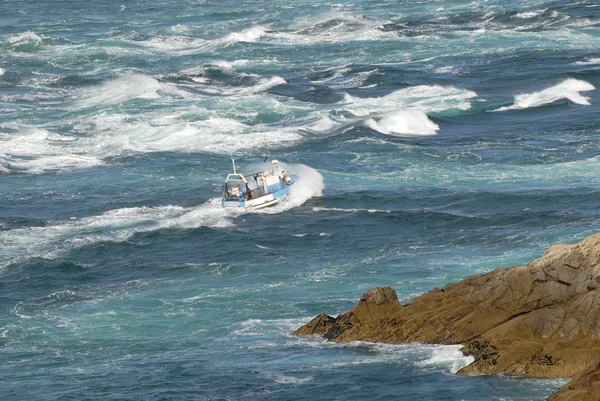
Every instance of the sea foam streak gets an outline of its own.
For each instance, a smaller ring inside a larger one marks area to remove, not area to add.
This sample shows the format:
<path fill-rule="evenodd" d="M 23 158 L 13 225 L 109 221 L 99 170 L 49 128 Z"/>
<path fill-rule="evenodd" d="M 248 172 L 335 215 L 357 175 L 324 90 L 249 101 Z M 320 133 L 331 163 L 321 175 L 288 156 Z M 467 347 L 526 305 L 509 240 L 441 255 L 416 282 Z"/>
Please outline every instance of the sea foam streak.
<path fill-rule="evenodd" d="M 410 136 L 428 136 L 435 135 L 439 129 L 439 126 L 430 120 L 424 112 L 416 110 L 410 111 L 400 111 L 384 117 L 379 120 L 370 119 L 365 122 L 366 126 L 387 135 Z"/>
<path fill-rule="evenodd" d="M 569 78 L 559 84 L 541 91 L 528 94 L 522 94 L 515 96 L 515 100 L 513 105 L 499 108 L 495 111 L 502 111 L 538 107 L 552 103 L 561 99 L 567 99 L 577 104 L 584 105 L 590 105 L 589 100 L 578 92 L 584 92 L 594 90 L 594 86 L 586 81 Z"/>
<path fill-rule="evenodd" d="M 194 228 L 203 226 L 214 227 L 225 227 L 233 224 L 232 218 L 236 213 L 223 209 L 220 205 L 220 199 L 214 198 L 197 207 L 183 208 L 178 206 L 144 207 L 136 207 L 111 210 L 100 215 L 83 218 L 74 222 L 65 222 L 43 227 L 23 228 L 5 231 L 0 231 L 0 241 L 3 245 L 3 255 L 0 259 L 0 266 L 9 264 L 16 259 L 35 256 L 50 258 L 54 258 L 73 249 L 99 242 L 119 242 L 126 241 L 136 233 L 153 231 L 166 228 Z"/>

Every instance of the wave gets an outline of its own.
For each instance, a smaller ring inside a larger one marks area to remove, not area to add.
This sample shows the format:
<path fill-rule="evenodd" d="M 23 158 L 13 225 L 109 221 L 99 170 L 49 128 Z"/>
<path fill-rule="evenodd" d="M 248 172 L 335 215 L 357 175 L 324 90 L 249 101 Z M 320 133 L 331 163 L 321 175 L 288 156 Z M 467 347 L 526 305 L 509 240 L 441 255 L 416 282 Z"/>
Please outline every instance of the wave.
<path fill-rule="evenodd" d="M 128 152 L 145 153 L 163 151 L 204 152 L 228 154 L 264 146 L 275 148 L 297 142 L 302 138 L 294 129 L 277 128 L 258 126 L 250 126 L 234 119 L 221 117 L 213 113 L 205 112 L 198 121 L 187 121 L 178 115 L 170 116 L 158 116 L 154 118 L 146 116 L 140 116 L 137 120 L 130 121 L 123 115 L 102 115 L 95 117 L 92 121 L 93 129 L 97 129 L 97 136 L 90 140 L 90 144 L 84 144 L 86 150 L 103 157 L 120 155 Z"/>
<path fill-rule="evenodd" d="M 231 211 L 227 211 L 220 206 L 220 199 L 214 198 L 197 207 L 187 208 L 172 205 L 157 207 L 137 207 L 117 209 L 106 212 L 98 216 L 87 217 L 74 222 L 60 223 L 44 227 L 22 228 L 0 232 L 0 241 L 3 245 L 3 255 L 0 260 L 0 264 L 8 264 L 15 260 L 37 256 L 52 259 L 73 249 L 99 242 L 122 242 L 127 240 L 136 233 L 152 231 L 168 228 L 196 228 L 201 226 L 216 227 L 224 227 L 233 224 L 231 217 L 235 215 Z"/>
<path fill-rule="evenodd" d="M 398 90 L 382 97 L 372 98 L 359 98 L 346 94 L 340 104 L 346 106 L 346 110 L 359 117 L 369 116 L 374 114 L 378 115 L 387 114 L 403 109 L 412 110 L 419 110 L 423 112 L 439 112 L 451 110 L 467 110 L 471 108 L 471 104 L 469 100 L 477 96 L 475 92 L 450 86 L 446 87 L 435 85 L 431 86 L 425 85 L 419 85 Z"/>
<path fill-rule="evenodd" d="M 43 49 L 45 46 L 42 38 L 33 32 L 28 31 L 21 34 L 9 37 L 6 42 L 9 48 L 10 49 L 17 52 L 34 52 Z"/>
<path fill-rule="evenodd" d="M 77 141 L 76 137 L 54 134 L 43 129 L 30 127 L 11 134 L 0 132 L 0 142 L 1 146 L 0 157 L 0 172 L 4 173 L 15 172 L 42 173 L 48 171 L 76 168 L 87 168 L 103 164 L 102 160 L 72 147 Z"/>
<path fill-rule="evenodd" d="M 5 70 L 2 68 L 0 68 L 0 76 L 3 76 L 5 74 Z"/>
<path fill-rule="evenodd" d="M 397 39 L 398 35 L 393 32 L 386 31 L 380 28 L 387 22 L 379 19 L 363 16 L 356 16 L 346 12 L 331 12 L 327 13 L 300 19 L 293 23 L 289 31 L 278 31 L 268 32 L 266 35 L 269 39 L 280 44 L 304 44 L 327 43 L 344 43 L 358 41 L 376 41 Z"/>
<path fill-rule="evenodd" d="M 391 210 L 377 209 L 371 209 L 349 208 L 338 208 L 334 207 L 330 208 L 324 207 L 314 207 L 312 210 L 316 212 L 324 211 L 328 211 L 348 213 L 362 212 L 375 213 L 391 213 Z"/>
<path fill-rule="evenodd" d="M 163 86 L 155 79 L 142 74 L 131 74 L 107 82 L 98 87 L 89 88 L 81 90 L 79 95 L 82 99 L 76 101 L 75 105 L 81 107 L 88 107 L 103 104 L 110 104 L 121 103 L 136 98 L 160 98 L 158 92 Z"/>
<path fill-rule="evenodd" d="M 39 257 L 54 259 L 73 249 L 99 242 L 125 242 L 137 233 L 157 231 L 163 229 L 186 229 L 202 227 L 227 227 L 234 224 L 234 218 L 246 211 L 221 208 L 221 198 L 212 198 L 199 206 L 186 208 L 173 205 L 154 207 L 134 207 L 111 210 L 100 215 L 83 218 L 76 221 L 63 222 L 47 226 L 22 228 L 0 231 L 0 241 L 3 245 L 3 252 L 0 258 L 0 266 L 4 266 L 24 258 Z M 289 196 L 280 204 L 274 207 L 257 211 L 257 213 L 274 214 L 289 210 L 302 204 L 312 197 L 321 196 L 324 187 L 322 175 L 310 167 L 300 164 L 279 164 L 299 177 L 297 183 L 292 186 Z"/>
<path fill-rule="evenodd" d="M 372 129 L 387 135 L 400 136 L 427 136 L 436 135 L 440 127 L 431 121 L 424 112 L 415 110 L 413 111 L 399 111 L 384 117 L 378 120 L 370 119 L 365 122 L 366 126 Z"/>
<path fill-rule="evenodd" d="M 437 366 L 449 367 L 450 372 L 454 374 L 459 370 L 473 362 L 474 358 L 471 356 L 465 356 L 461 351 L 461 345 L 440 345 L 438 346 L 432 346 L 432 351 L 431 356 L 429 359 L 418 362 L 417 365 L 423 367 L 434 365 Z"/>
<path fill-rule="evenodd" d="M 545 13 L 547 9 L 539 9 L 541 10 L 530 11 L 526 12 L 518 13 L 514 15 L 515 18 L 526 19 L 534 18 L 540 16 Z"/>
<path fill-rule="evenodd" d="M 574 103 L 581 105 L 590 105 L 589 100 L 578 92 L 583 92 L 595 90 L 594 86 L 586 81 L 569 78 L 561 83 L 541 91 L 528 94 L 522 94 L 515 96 L 515 100 L 513 105 L 499 108 L 494 111 L 500 111 L 524 109 L 543 106 L 557 101 L 563 99 L 567 99 Z"/>
<path fill-rule="evenodd" d="M 255 26 L 253 27 L 238 33 L 236 32 L 232 33 L 225 37 L 225 42 L 254 42 L 256 41 L 265 35 L 266 31 L 262 26 Z"/>
<path fill-rule="evenodd" d="M 600 64 L 600 58 L 590 58 L 585 60 L 576 62 L 573 64 L 580 65 L 596 65 Z"/>
<path fill-rule="evenodd" d="M 237 87 L 230 87 L 215 83 L 206 78 L 198 80 L 197 79 L 193 79 L 198 85 L 197 86 L 202 92 L 214 95 L 231 96 L 245 96 L 264 92 L 274 87 L 286 84 L 286 80 L 278 76 L 274 76 L 265 78 L 255 74 L 243 74 L 241 78 L 248 78 L 254 83 L 249 86 Z"/>

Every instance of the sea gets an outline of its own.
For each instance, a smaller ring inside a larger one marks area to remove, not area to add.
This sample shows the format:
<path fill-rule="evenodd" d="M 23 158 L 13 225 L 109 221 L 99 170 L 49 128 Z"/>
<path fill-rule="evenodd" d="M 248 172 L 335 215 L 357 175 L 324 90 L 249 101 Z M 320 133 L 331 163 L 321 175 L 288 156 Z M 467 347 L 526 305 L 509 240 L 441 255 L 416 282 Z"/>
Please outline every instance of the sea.
<path fill-rule="evenodd" d="M 352 308 L 367 289 L 391 285 L 403 304 L 432 289 L 498 268 L 527 264 L 554 243 L 577 243 L 600 229 L 600 8 L 599 0 L 134 0 L 0 0 L 0 399 L 17 400 L 544 400 L 568 379 L 536 379 L 505 375 L 460 375 L 455 373 L 473 359 L 460 353 L 460 345 L 345 343 L 328 343 L 318 336 L 296 337 L 290 333 L 322 312 L 335 316 Z M 262 170 L 266 153 L 299 178 L 284 203 L 258 211 L 223 210 L 220 201 L 224 181 L 234 161 L 243 174 Z"/>

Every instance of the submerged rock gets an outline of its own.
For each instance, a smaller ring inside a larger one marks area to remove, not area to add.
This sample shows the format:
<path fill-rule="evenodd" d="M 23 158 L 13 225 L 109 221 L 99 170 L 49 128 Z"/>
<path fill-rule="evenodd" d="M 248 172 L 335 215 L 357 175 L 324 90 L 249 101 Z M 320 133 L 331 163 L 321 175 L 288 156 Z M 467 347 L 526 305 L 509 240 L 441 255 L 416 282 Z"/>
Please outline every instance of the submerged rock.
<path fill-rule="evenodd" d="M 322 314 L 294 332 L 298 335 L 319 334 L 333 342 L 364 341 L 394 343 L 414 342 L 448 344 L 464 344 L 463 352 L 474 357 L 474 361 L 458 373 L 505 373 L 548 378 L 572 376 L 600 358 L 600 279 L 600 233 L 574 245 L 553 245 L 541 257 L 524 266 L 497 269 L 486 274 L 474 276 L 421 295 L 405 306 L 399 303 L 396 293 L 389 287 L 370 289 L 353 309 L 335 318 Z"/>

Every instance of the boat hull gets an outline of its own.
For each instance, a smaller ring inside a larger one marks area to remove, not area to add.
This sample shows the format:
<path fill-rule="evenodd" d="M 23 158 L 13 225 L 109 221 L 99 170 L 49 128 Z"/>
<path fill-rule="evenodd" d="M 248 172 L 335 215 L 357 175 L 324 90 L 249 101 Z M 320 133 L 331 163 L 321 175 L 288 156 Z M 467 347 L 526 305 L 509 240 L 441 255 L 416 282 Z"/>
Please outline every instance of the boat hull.
<path fill-rule="evenodd" d="M 254 199 L 246 200 L 242 198 L 238 200 L 222 200 L 222 208 L 234 208 L 248 210 L 254 210 L 276 205 L 281 201 L 287 196 L 292 185 L 290 185 L 280 190 Z"/>

